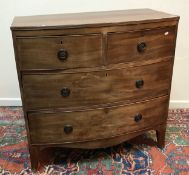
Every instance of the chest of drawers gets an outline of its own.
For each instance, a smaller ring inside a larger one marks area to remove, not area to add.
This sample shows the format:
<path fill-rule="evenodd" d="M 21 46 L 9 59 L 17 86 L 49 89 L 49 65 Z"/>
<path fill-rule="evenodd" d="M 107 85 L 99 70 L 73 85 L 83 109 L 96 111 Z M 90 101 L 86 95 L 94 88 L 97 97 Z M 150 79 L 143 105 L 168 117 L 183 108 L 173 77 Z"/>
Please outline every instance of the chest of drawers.
<path fill-rule="evenodd" d="M 102 12 L 24 17 L 16 17 L 11 27 L 13 37 L 17 69 L 20 87 L 27 132 L 32 169 L 37 169 L 39 157 L 39 152 L 42 148 L 50 146 L 58 146 L 70 148 L 85 148 L 89 149 L 107 147 L 118 144 L 143 133 L 149 130 L 156 130 L 157 134 L 158 146 L 163 148 L 165 139 L 166 121 L 167 117 L 175 50 L 177 29 L 179 17 L 161 12 L 155 11 L 148 9 L 141 9 L 137 10 L 129 10 Z"/>

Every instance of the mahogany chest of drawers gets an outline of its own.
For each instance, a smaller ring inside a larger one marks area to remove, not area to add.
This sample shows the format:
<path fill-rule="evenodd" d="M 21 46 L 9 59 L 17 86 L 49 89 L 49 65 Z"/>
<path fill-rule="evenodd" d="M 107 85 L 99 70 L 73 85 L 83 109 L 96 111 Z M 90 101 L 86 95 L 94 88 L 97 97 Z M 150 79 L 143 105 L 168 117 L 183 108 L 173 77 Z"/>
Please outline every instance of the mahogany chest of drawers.
<path fill-rule="evenodd" d="M 139 10 L 129 10 L 102 12 L 72 14 L 39 16 L 23 17 L 16 17 L 11 27 L 13 37 L 17 69 L 27 131 L 31 163 L 33 169 L 37 169 L 39 156 L 39 152 L 42 148 L 50 146 L 58 146 L 70 148 L 86 148 L 88 149 L 112 146 L 118 144 L 143 133 L 149 130 L 156 130 L 157 134 L 158 146 L 163 148 L 165 139 L 166 121 L 168 113 L 168 109 L 175 50 L 178 21 L 180 17 L 148 9 L 141 9 Z"/>

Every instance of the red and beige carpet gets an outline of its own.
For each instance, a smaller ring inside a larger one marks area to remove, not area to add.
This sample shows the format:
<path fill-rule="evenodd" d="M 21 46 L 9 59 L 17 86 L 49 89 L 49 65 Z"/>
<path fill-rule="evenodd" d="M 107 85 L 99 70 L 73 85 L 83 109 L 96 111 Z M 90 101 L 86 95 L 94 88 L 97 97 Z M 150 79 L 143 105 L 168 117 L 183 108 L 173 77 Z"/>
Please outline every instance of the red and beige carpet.
<path fill-rule="evenodd" d="M 120 145 L 111 148 L 95 150 L 76 150 L 50 149 L 45 150 L 41 155 L 46 155 L 41 158 L 41 167 L 38 173 L 34 174 L 47 175 L 141 175 L 139 174 L 148 175 L 189 175 L 189 109 L 175 109 L 169 111 L 169 115 L 166 134 L 166 147 L 162 150 L 157 148 L 152 139 L 155 139 L 155 135 L 153 131 L 143 136 Z M 33 174 L 30 168 L 29 155 L 27 148 L 27 142 L 22 110 L 20 107 L 2 107 L 0 110 L 0 175 L 18 174 L 24 175 Z M 51 157 L 44 157 L 51 154 Z"/>

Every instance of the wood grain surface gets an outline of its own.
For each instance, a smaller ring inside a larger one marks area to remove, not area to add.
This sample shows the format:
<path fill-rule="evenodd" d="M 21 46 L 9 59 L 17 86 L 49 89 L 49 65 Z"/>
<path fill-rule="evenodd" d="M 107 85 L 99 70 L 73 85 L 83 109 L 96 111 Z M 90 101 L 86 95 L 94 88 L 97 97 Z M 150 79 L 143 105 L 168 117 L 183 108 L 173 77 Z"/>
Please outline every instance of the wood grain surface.
<path fill-rule="evenodd" d="M 166 57 L 175 55 L 174 54 L 174 47 L 175 33 L 176 27 L 171 27 L 173 28 L 164 28 L 152 30 L 143 30 L 135 32 L 126 32 L 112 33 L 108 33 L 107 40 L 107 45 L 108 43 L 107 50 L 107 64 L 113 64 L 127 62 L 150 60 Z M 146 48 L 144 52 L 140 53 L 137 49 L 137 45 L 143 42 L 146 44 Z"/>
<path fill-rule="evenodd" d="M 44 74 L 23 75 L 22 79 L 24 92 L 24 98 L 27 108 L 35 110 L 42 108 L 49 108 L 80 107 L 85 106 L 98 105 L 106 103 L 112 103 L 120 101 L 132 102 L 135 101 L 142 100 L 146 98 L 154 97 L 168 94 L 170 81 L 171 62 L 161 62 L 161 63 L 127 69 L 116 69 L 107 71 L 93 72 L 82 73 L 72 74 Z M 70 88 L 70 95 L 67 97 L 61 97 L 61 90 L 64 88 Z M 138 89 L 136 86 L 136 80 L 144 80 L 144 86 Z"/>
<path fill-rule="evenodd" d="M 146 127 L 160 124 L 165 121 L 166 117 L 168 101 L 168 97 L 164 97 L 132 105 L 102 109 L 93 110 L 77 112 L 72 112 L 46 113 L 42 114 L 34 113 L 29 113 L 28 116 L 30 131 L 31 141 L 33 144 L 38 143 L 50 143 L 73 142 L 95 140 L 118 136 L 128 132 L 132 132 L 143 129 Z M 73 132 L 68 134 L 64 133 L 64 128 L 67 124 L 73 127 Z M 134 116 L 141 113 L 142 117 L 140 121 L 136 122 Z"/>
<path fill-rule="evenodd" d="M 102 34 L 92 34 L 90 35 L 75 35 L 51 37 L 31 37 L 21 38 L 17 39 L 17 45 L 19 56 L 19 65 L 21 70 L 24 69 L 62 69 L 84 67 L 95 67 L 103 65 L 102 52 Z M 66 61 L 61 61 L 57 56 L 60 49 L 66 50 L 68 55 Z"/>
<path fill-rule="evenodd" d="M 135 10 L 121 10 L 113 11 L 95 12 L 91 12 L 67 14 L 44 15 L 20 17 L 15 17 L 15 18 L 12 24 L 11 28 L 15 30 L 18 29 L 31 29 L 43 29 L 56 28 L 60 26 L 67 27 L 76 27 L 78 28 L 80 26 L 84 27 L 91 26 L 104 26 L 109 25 L 109 26 L 117 24 L 123 24 L 130 23 L 134 24 L 139 23 L 146 23 L 163 21 L 174 20 L 178 20 L 178 16 L 165 13 L 149 9 L 137 9 Z"/>

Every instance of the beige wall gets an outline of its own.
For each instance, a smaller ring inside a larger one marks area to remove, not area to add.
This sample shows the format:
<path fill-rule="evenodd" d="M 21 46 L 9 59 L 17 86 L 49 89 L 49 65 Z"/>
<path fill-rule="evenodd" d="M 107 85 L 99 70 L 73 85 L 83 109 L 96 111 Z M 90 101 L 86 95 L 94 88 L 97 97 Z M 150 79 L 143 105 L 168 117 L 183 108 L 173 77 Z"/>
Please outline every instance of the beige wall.
<path fill-rule="evenodd" d="M 12 20 L 14 16 L 21 16 L 42 14 L 65 13 L 72 12 L 95 11 L 100 11 L 121 9 L 144 8 L 150 8 L 167 12 L 180 15 L 181 17 L 178 34 L 176 54 L 176 58 L 174 70 L 173 83 L 171 97 L 171 107 L 189 107 L 189 77 L 189 42 L 188 44 L 189 37 L 188 33 L 189 29 L 189 0 L 160 0 L 156 1 L 148 0 L 104 0 L 96 0 L 92 1 L 88 0 L 0 0 L 0 105 L 17 105 L 21 104 L 17 78 L 16 73 L 13 51 L 11 36 L 9 28 L 11 24 Z"/>

